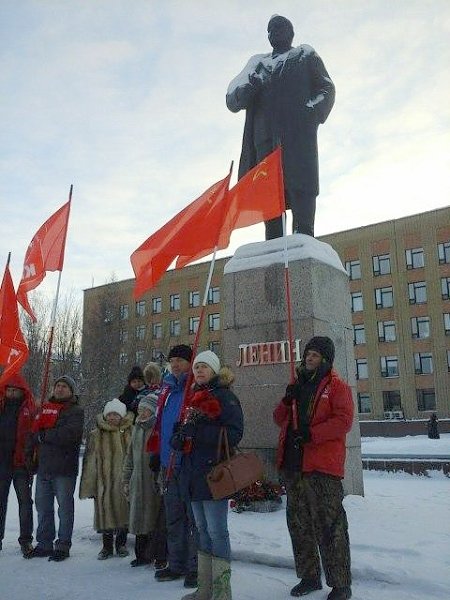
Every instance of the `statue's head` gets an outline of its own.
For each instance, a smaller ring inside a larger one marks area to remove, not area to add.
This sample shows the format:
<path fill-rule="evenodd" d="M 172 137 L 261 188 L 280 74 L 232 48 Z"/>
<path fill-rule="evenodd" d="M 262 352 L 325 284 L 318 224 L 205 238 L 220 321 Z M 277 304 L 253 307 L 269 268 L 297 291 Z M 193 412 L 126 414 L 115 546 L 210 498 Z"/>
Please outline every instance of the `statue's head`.
<path fill-rule="evenodd" d="M 280 15 L 273 15 L 270 19 L 267 27 L 268 33 L 268 38 L 270 43 L 274 49 L 290 49 L 294 35 L 294 31 L 292 23 L 286 18 Z"/>

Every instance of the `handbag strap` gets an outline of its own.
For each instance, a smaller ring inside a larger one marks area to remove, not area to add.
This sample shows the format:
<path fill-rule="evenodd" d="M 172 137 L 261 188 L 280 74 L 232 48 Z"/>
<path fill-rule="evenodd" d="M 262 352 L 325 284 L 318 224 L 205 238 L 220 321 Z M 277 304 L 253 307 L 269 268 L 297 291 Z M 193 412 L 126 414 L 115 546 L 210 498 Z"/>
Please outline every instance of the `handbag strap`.
<path fill-rule="evenodd" d="M 228 439 L 227 431 L 225 427 L 221 427 L 219 435 L 217 454 L 217 462 L 221 462 L 222 449 L 225 448 L 226 460 L 230 460 L 229 442 Z"/>

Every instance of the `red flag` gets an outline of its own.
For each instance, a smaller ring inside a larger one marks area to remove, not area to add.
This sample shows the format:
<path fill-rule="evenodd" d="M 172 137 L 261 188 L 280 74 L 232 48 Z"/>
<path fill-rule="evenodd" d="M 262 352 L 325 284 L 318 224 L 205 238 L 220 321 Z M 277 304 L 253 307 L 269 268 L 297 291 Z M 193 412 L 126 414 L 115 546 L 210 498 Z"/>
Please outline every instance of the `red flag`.
<path fill-rule="evenodd" d="M 41 283 L 45 276 L 47 271 L 62 271 L 64 259 L 64 254 L 70 207 L 70 199 L 44 223 L 39 229 L 28 246 L 24 261 L 23 272 L 22 278 L 17 291 L 17 300 L 27 312 L 35 323 L 36 318 L 28 302 L 27 293 L 35 288 Z"/>
<path fill-rule="evenodd" d="M 285 211 L 283 176 L 281 158 L 281 148 L 277 148 L 244 176 L 239 181 L 229 192 L 227 196 L 226 208 L 220 212 L 220 232 L 217 238 L 217 249 L 227 248 L 230 242 L 230 237 L 233 230 L 249 226 L 278 217 Z M 180 268 L 211 253 L 211 249 L 202 247 L 202 242 L 210 227 L 209 221 L 205 221 L 200 224 L 200 229 L 196 231 L 196 243 L 188 247 L 189 252 L 177 259 L 176 268 Z"/>
<path fill-rule="evenodd" d="M 3 372 L 0 378 L 0 386 L 2 384 L 19 371 L 28 358 L 28 348 L 20 328 L 17 300 L 9 269 L 7 265 L 0 290 L 0 365 L 4 366 Z"/>
<path fill-rule="evenodd" d="M 134 293 L 135 298 L 139 298 L 146 291 L 156 285 L 159 280 L 176 257 L 201 251 L 203 255 L 211 254 L 218 243 L 226 205 L 230 173 L 227 177 L 216 183 L 151 236 L 132 254 L 130 258 L 136 278 Z"/>
<path fill-rule="evenodd" d="M 249 226 L 281 216 L 285 209 L 284 189 L 281 156 L 281 148 L 279 147 L 266 157 L 251 170 L 242 177 L 230 191 L 230 206 L 227 212 L 227 221 L 233 224 L 233 230 Z"/>

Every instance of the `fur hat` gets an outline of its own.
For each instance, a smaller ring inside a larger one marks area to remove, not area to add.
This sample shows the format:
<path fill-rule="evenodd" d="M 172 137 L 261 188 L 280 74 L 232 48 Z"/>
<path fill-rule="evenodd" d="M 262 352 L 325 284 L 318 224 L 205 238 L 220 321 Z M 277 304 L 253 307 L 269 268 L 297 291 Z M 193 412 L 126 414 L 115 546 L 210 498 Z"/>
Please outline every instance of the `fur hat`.
<path fill-rule="evenodd" d="M 144 383 L 144 375 L 142 370 L 141 367 L 136 365 L 131 370 L 128 376 L 128 385 L 134 379 L 139 379 L 143 381 Z"/>
<path fill-rule="evenodd" d="M 192 360 L 192 350 L 189 345 L 181 344 L 173 347 L 171 349 L 168 356 L 168 361 L 172 358 L 182 358 L 189 362 L 193 361 Z"/>
<path fill-rule="evenodd" d="M 55 387 L 57 383 L 62 382 L 66 383 L 66 385 L 70 388 L 73 395 L 76 393 L 76 385 L 75 380 L 71 377 L 67 375 L 63 375 L 54 380 L 54 387 Z"/>
<path fill-rule="evenodd" d="M 205 363 L 217 374 L 219 373 L 221 365 L 220 364 L 220 360 L 216 354 L 210 350 L 206 350 L 198 354 L 193 363 L 193 367 L 198 363 Z"/>
<path fill-rule="evenodd" d="M 127 410 L 125 404 L 116 398 L 106 403 L 103 410 L 103 416 L 105 417 L 111 413 L 115 413 L 119 414 L 122 418 L 126 416 Z"/>
<path fill-rule="evenodd" d="M 145 381 L 148 385 L 155 384 L 159 384 L 161 379 L 161 368 L 157 363 L 153 362 L 149 362 L 144 368 L 143 372 Z"/>
<path fill-rule="evenodd" d="M 306 344 L 303 355 L 303 363 L 304 361 L 308 350 L 313 350 L 321 354 L 322 357 L 331 365 L 333 364 L 335 355 L 335 347 L 333 341 L 329 337 L 323 336 L 315 336 Z"/>

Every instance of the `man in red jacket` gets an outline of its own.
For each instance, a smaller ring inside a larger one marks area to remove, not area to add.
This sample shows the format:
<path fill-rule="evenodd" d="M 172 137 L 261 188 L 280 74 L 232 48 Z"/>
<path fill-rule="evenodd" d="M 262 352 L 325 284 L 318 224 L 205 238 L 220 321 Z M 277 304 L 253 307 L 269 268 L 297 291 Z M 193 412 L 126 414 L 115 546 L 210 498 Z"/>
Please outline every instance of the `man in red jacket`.
<path fill-rule="evenodd" d="M 25 379 L 21 375 L 17 374 L 10 377 L 0 389 L 0 551 L 2 547 L 2 542 L 4 535 L 9 490 L 12 482 L 15 490 L 19 507 L 20 536 L 18 540 L 24 557 L 29 558 L 32 552 L 33 515 L 31 491 L 32 476 L 26 468 L 24 451 L 26 438 L 30 432 L 35 412 L 35 405 L 32 394 Z"/>
<path fill-rule="evenodd" d="M 306 344 L 301 364 L 297 369 L 297 381 L 287 386 L 285 395 L 274 411 L 274 421 L 281 428 L 278 449 L 277 462 L 285 480 L 287 495 L 287 521 L 292 543 L 297 575 L 301 580 L 291 591 L 291 595 L 296 597 L 305 595 L 322 588 L 320 561 L 321 557 L 327 585 L 332 588 L 327 600 L 348 600 L 351 596 L 350 554 L 347 519 L 342 502 L 344 497 L 342 482 L 346 452 L 346 434 L 350 431 L 353 418 L 353 402 L 350 388 L 332 368 L 335 351 L 333 341 L 327 337 L 314 337 Z"/>

